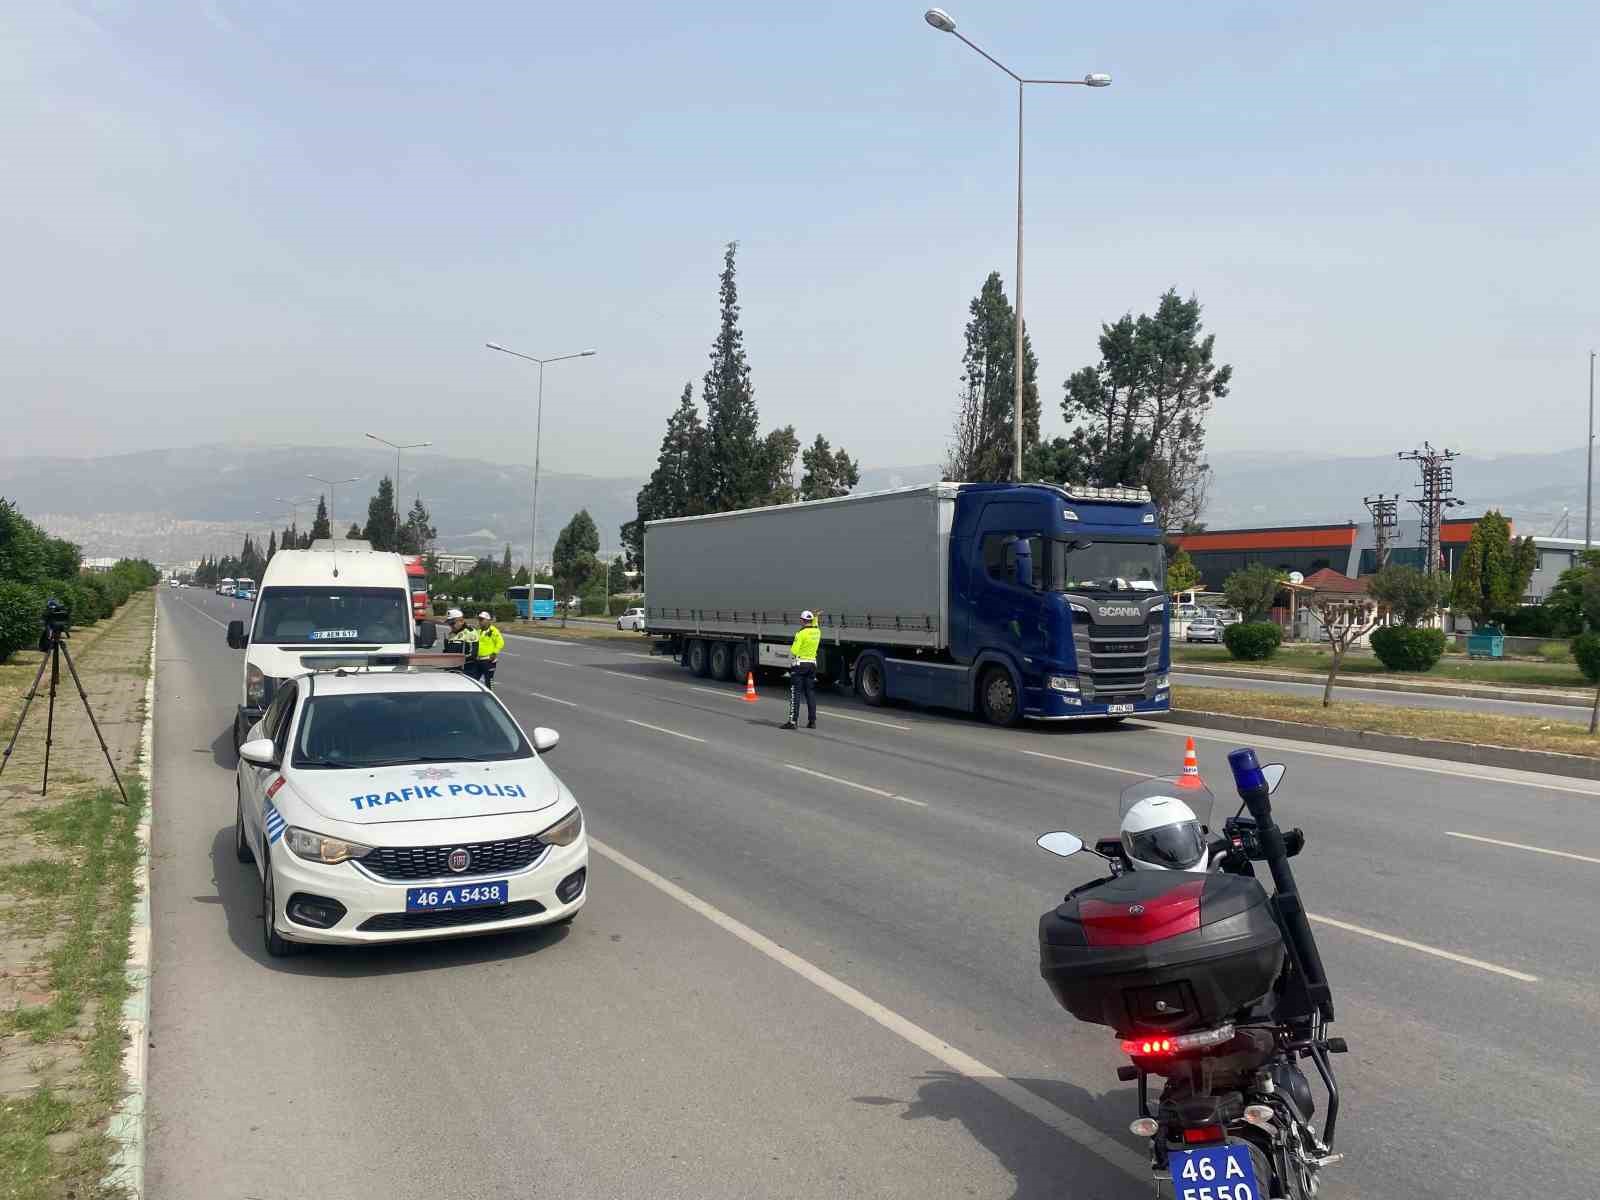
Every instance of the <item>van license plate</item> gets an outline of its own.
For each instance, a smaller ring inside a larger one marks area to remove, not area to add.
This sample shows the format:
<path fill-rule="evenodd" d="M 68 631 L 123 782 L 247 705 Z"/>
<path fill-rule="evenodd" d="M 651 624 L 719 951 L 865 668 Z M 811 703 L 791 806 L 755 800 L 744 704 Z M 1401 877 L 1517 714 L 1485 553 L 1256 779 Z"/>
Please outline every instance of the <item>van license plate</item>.
<path fill-rule="evenodd" d="M 1265 1195 L 1258 1188 L 1248 1148 L 1242 1145 L 1224 1145 L 1195 1150 L 1170 1152 L 1168 1161 L 1174 1183 L 1176 1200 L 1265 1200 Z"/>
<path fill-rule="evenodd" d="M 1112 715 L 1129 714 L 1134 713 L 1134 705 L 1130 703 L 1122 704 L 1109 704 L 1107 712 Z"/>

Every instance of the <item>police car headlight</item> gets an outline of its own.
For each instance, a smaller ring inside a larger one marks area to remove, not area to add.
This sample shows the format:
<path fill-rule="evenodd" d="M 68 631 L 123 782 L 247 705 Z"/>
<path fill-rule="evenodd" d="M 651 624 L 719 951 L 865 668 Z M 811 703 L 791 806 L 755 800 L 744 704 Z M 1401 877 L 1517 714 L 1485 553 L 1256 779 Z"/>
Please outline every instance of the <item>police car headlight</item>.
<path fill-rule="evenodd" d="M 335 865 L 349 860 L 360 859 L 372 852 L 373 847 L 325 836 L 297 827 L 290 827 L 285 831 L 284 842 L 297 857 L 327 865 Z"/>
<path fill-rule="evenodd" d="M 570 813 L 538 835 L 540 840 L 547 844 L 558 846 L 567 846 L 576 841 L 583 829 L 581 809 L 575 806 Z"/>
<path fill-rule="evenodd" d="M 1050 689 L 1062 693 L 1076 694 L 1080 692 L 1080 686 L 1077 680 L 1071 677 L 1051 675 L 1048 680 Z"/>

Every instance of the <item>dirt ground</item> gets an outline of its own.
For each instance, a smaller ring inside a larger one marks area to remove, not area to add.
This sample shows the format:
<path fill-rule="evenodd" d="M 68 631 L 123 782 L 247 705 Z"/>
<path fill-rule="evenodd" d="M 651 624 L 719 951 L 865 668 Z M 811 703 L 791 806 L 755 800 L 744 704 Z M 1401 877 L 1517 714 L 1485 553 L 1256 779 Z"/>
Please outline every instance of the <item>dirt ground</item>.
<path fill-rule="evenodd" d="M 120 1056 L 120 993 L 116 986 L 125 952 L 134 852 L 130 848 L 132 814 L 115 801 L 112 777 L 64 658 L 56 696 L 47 795 L 39 795 L 46 747 L 50 671 L 47 667 L 0 781 L 0 1120 L 6 1152 L 0 1159 L 0 1193 L 10 1196 L 92 1194 L 62 1189 L 68 1178 L 94 1166 L 90 1152 L 120 1081 L 113 1061 Z M 118 772 L 137 803 L 142 797 L 137 778 L 155 597 L 146 590 L 94 627 L 73 631 L 66 644 Z M 9 743 L 42 655 L 21 651 L 0 668 L 0 751 Z M 31 1134 L 47 1153 L 22 1151 Z"/>

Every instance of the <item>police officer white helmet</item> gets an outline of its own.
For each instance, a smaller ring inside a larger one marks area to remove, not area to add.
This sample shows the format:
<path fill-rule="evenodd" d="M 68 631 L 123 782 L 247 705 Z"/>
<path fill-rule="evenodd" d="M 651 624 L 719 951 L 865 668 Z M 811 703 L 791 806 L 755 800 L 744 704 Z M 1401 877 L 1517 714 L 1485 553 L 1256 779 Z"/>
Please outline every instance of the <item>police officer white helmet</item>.
<path fill-rule="evenodd" d="M 1124 793 L 1120 829 L 1121 844 L 1135 869 L 1205 872 L 1210 865 L 1204 820 L 1209 819 L 1213 796 L 1199 781 L 1157 780 L 1134 786 Z"/>

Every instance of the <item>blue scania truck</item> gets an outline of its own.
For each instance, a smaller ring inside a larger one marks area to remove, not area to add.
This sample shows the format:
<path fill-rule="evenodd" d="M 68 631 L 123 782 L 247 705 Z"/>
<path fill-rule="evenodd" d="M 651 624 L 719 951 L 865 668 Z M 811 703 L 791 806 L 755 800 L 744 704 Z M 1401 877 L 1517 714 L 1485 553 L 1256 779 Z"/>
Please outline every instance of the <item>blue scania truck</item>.
<path fill-rule="evenodd" d="M 1140 488 L 942 483 L 812 502 L 650 522 L 645 529 L 646 632 L 693 675 L 743 681 L 748 672 L 787 666 L 788 647 L 804 610 L 817 612 L 822 634 L 819 676 L 850 686 L 870 706 L 892 701 L 978 713 L 993 724 L 1117 718 L 1169 709 L 1170 617 L 1162 533 L 1148 492 Z"/>

